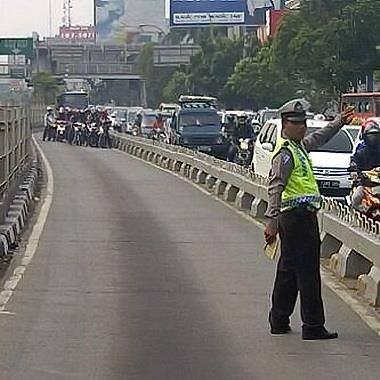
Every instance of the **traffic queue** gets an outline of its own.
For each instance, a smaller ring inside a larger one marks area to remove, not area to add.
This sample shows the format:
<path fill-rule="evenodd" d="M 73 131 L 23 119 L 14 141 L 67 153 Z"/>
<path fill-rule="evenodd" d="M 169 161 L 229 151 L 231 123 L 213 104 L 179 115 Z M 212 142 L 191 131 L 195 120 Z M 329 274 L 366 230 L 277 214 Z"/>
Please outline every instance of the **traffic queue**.
<path fill-rule="evenodd" d="M 55 112 L 53 107 L 47 107 L 47 111 L 44 118 L 44 130 L 42 140 L 44 141 L 65 142 L 71 145 L 85 146 L 107 148 L 112 148 L 112 143 L 110 133 L 110 129 L 112 124 L 112 120 L 109 116 L 109 110 L 103 107 L 89 107 L 85 109 L 72 109 L 68 107 L 61 107 Z"/>
<path fill-rule="evenodd" d="M 119 130 L 133 135 L 161 141 L 168 144 L 178 145 L 217 157 L 242 166 L 264 177 L 268 177 L 276 147 L 282 136 L 282 117 L 279 110 L 266 108 L 256 112 L 244 110 L 217 110 L 217 99 L 211 97 L 181 96 L 175 105 L 162 104 L 158 110 L 142 109 L 124 110 L 125 117 L 121 120 Z M 309 151 L 313 169 L 321 194 L 327 197 L 332 197 L 376 220 L 380 220 L 380 118 L 373 116 L 363 120 L 362 125 L 344 125 L 330 141 Z M 339 115 L 311 113 L 309 107 L 305 112 L 306 134 L 315 133 L 329 126 Z"/>
<path fill-rule="evenodd" d="M 63 142 L 74 145 L 107 148 L 112 148 L 110 130 L 149 139 L 163 143 L 181 146 L 214 156 L 218 158 L 244 167 L 264 177 L 269 177 L 272 159 L 283 133 L 282 126 L 283 121 L 279 110 L 266 108 L 256 112 L 244 110 L 218 110 L 217 99 L 212 97 L 181 95 L 176 104 L 163 104 L 156 110 L 139 107 L 120 107 L 92 106 L 79 110 L 61 107 L 55 112 L 53 108 L 49 107 L 45 116 L 45 126 L 43 140 Z M 360 125 L 344 125 L 329 142 L 309 152 L 316 180 L 322 196 L 333 197 L 374 219 L 380 221 L 380 117 L 369 117 Z M 305 112 L 306 134 L 312 134 L 329 126 L 334 119 L 333 115 L 311 113 L 309 107 Z"/>

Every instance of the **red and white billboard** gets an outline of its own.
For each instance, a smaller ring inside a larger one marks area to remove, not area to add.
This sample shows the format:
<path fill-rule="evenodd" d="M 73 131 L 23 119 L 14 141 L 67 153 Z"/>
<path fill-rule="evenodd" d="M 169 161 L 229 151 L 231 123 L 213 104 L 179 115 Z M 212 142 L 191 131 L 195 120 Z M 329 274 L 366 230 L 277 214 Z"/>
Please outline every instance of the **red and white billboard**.
<path fill-rule="evenodd" d="M 93 26 L 61 26 L 59 30 L 59 38 L 76 41 L 95 41 L 95 27 Z"/>

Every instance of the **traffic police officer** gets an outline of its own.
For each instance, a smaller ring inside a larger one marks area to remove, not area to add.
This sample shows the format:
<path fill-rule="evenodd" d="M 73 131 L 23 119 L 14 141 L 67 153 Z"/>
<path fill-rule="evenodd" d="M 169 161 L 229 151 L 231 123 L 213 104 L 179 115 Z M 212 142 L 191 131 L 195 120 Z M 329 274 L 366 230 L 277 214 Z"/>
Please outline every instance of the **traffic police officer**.
<path fill-rule="evenodd" d="M 287 103 L 280 108 L 280 112 L 282 120 L 282 137 L 275 148 L 269 180 L 269 202 L 266 216 L 270 219 L 265 230 L 266 243 L 271 244 L 279 233 L 281 241 L 281 255 L 278 266 L 272 297 L 272 308 L 269 315 L 269 320 L 272 334 L 285 334 L 291 331 L 290 324 L 290 317 L 294 309 L 298 293 L 301 299 L 302 337 L 306 340 L 331 339 L 337 338 L 338 334 L 327 331 L 324 326 L 325 318 L 321 290 L 320 265 L 320 235 L 317 217 L 317 213 L 321 205 L 321 197 L 308 152 L 325 144 L 346 124 L 350 124 L 354 116 L 353 109 L 348 107 L 335 121 L 305 137 L 306 133 L 306 113 L 311 105 L 303 99 L 296 99 Z"/>

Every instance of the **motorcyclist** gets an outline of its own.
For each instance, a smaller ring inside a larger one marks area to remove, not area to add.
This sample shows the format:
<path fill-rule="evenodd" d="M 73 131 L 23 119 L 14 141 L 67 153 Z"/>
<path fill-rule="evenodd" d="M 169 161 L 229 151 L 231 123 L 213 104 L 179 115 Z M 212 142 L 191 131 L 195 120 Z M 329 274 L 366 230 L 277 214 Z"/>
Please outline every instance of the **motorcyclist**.
<path fill-rule="evenodd" d="M 378 167 L 380 167 L 380 125 L 374 121 L 367 121 L 363 127 L 363 135 L 362 133 L 363 141 L 358 146 L 354 155 L 352 156 L 349 171 L 357 173 L 356 183 L 359 185 L 354 192 L 352 198 L 352 208 L 359 209 L 364 196 L 364 189 L 365 183 L 360 173 L 364 171 L 368 171 Z"/>
<path fill-rule="evenodd" d="M 227 138 L 234 135 L 236 128 L 235 116 L 231 114 L 227 114 L 225 122 L 223 126 L 224 133 Z"/>
<path fill-rule="evenodd" d="M 229 148 L 227 156 L 227 160 L 234 163 L 235 156 L 238 150 L 239 139 L 249 139 L 253 138 L 253 131 L 250 123 L 247 123 L 248 119 L 247 115 L 243 114 L 237 117 L 237 125 L 231 137 L 231 144 Z"/>
<path fill-rule="evenodd" d="M 351 160 L 350 171 L 354 171 L 358 172 L 370 170 L 376 167 L 380 167 L 380 125 L 375 121 L 367 121 L 363 129 L 363 135 L 362 133 L 363 140 L 358 146 L 354 155 L 353 155 Z"/>
<path fill-rule="evenodd" d="M 44 124 L 43 141 L 47 140 L 46 139 L 47 137 L 50 142 L 51 136 L 51 129 L 54 125 L 55 123 L 55 119 L 54 112 L 52 107 L 47 107 L 47 111 L 45 115 L 44 116 Z"/>
<path fill-rule="evenodd" d="M 136 129 L 138 135 L 141 135 L 142 120 L 143 118 L 142 112 L 138 112 L 134 121 L 133 129 Z"/>
<path fill-rule="evenodd" d="M 100 123 L 100 116 L 95 107 L 91 107 L 90 112 L 88 116 L 88 124 L 91 125 L 93 123 L 95 123 L 98 127 Z"/>
<path fill-rule="evenodd" d="M 66 123 L 67 119 L 67 115 L 65 111 L 65 108 L 64 107 L 60 107 L 58 111 L 58 115 L 57 119 L 61 121 L 65 121 Z"/>
<path fill-rule="evenodd" d="M 155 120 L 153 124 L 153 129 L 156 131 L 161 131 L 163 129 L 164 125 L 164 119 L 161 113 L 159 113 L 161 112 L 157 113 Z"/>

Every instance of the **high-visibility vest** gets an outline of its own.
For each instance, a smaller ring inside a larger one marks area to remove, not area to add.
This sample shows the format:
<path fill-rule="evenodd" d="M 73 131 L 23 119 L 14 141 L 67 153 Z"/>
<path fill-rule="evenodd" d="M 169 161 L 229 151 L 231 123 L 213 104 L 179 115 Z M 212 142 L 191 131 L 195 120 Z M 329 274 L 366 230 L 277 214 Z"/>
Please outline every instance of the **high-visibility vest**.
<path fill-rule="evenodd" d="M 312 163 L 310 158 L 303 146 L 288 139 L 281 138 L 277 143 L 274 155 L 277 155 L 281 149 L 285 147 L 291 154 L 293 159 L 294 167 L 290 176 L 287 184 L 282 194 L 281 212 L 298 207 L 302 205 L 308 205 L 316 209 L 320 209 L 322 200 L 317 182 L 314 175 Z"/>

